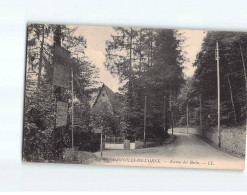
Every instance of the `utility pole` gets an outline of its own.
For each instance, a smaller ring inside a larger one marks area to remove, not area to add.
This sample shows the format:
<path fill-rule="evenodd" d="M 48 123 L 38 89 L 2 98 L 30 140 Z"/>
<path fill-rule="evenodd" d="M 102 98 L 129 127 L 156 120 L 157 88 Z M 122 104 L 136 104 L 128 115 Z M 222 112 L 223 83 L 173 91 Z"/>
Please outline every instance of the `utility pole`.
<path fill-rule="evenodd" d="M 147 96 L 145 96 L 145 100 L 144 111 L 144 147 L 146 147 L 146 110 L 147 104 L 146 106 L 147 102 Z"/>
<path fill-rule="evenodd" d="M 164 130 L 166 130 L 166 96 L 164 96 L 164 101 L 163 110 L 164 124 Z"/>
<path fill-rule="evenodd" d="M 216 52 L 217 68 L 217 81 L 218 97 L 218 146 L 221 147 L 220 134 L 220 77 L 219 62 L 219 55 L 218 42 L 216 42 Z"/>
<path fill-rule="evenodd" d="M 188 113 L 189 115 L 188 105 L 188 101 L 187 104 L 186 108 L 187 112 L 187 135 L 188 133 L 188 128 L 189 118 Z"/>
<path fill-rule="evenodd" d="M 172 102 L 171 93 L 171 89 L 170 91 L 170 106 L 171 118 L 171 122 L 172 134 L 173 136 L 173 113 Z"/>
<path fill-rule="evenodd" d="M 200 110 L 200 132 L 201 136 L 203 136 L 202 127 L 202 106 L 201 93 L 199 96 Z"/>
<path fill-rule="evenodd" d="M 101 131 L 101 143 L 100 147 L 101 155 L 101 161 L 103 156 L 103 154 L 102 156 L 103 146 L 103 134 L 102 136 L 103 133 Z"/>
<path fill-rule="evenodd" d="M 73 82 L 74 84 L 73 79 L 73 67 L 71 70 L 71 76 L 72 78 L 71 83 L 72 81 L 71 86 L 72 87 L 71 91 L 72 101 L 71 99 L 72 107 L 72 118 L 71 116 L 72 122 L 72 128 L 71 126 L 72 132 L 72 149 L 74 149 L 74 128 L 73 130 L 74 124 L 74 104 L 73 106 L 74 92 L 73 94 L 74 90 Z"/>

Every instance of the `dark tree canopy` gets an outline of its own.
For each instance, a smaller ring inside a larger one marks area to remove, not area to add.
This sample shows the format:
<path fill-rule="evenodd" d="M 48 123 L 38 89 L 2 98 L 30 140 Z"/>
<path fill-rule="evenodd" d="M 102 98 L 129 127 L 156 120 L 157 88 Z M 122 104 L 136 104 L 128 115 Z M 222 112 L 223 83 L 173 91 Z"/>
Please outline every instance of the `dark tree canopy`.
<path fill-rule="evenodd" d="M 150 138 L 158 135 L 159 133 L 155 135 L 151 129 L 156 129 L 159 131 L 163 131 L 164 123 L 164 112 L 163 108 L 164 100 L 164 96 L 166 96 L 166 104 L 169 105 L 169 96 L 174 99 L 184 81 L 182 63 L 185 61 L 181 48 L 182 39 L 180 39 L 180 34 L 176 30 L 136 28 L 132 27 L 127 28 L 115 28 L 115 33 L 112 37 L 112 39 L 106 42 L 106 59 L 105 66 L 115 75 L 117 75 L 124 84 L 121 90 L 124 97 L 125 105 L 125 110 L 126 134 L 129 136 L 143 137 L 143 125 L 144 99 L 147 95 L 147 133 Z M 168 109 L 166 111 L 168 114 Z"/>

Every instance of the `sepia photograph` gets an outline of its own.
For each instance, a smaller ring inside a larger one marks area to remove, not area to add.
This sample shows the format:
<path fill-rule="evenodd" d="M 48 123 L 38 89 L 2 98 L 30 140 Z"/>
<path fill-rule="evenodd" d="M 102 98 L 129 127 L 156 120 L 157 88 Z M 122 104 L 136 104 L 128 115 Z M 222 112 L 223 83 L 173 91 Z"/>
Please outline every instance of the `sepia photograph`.
<path fill-rule="evenodd" d="M 155 28 L 131 26 L 126 27 L 110 26 L 93 26 L 33 23 L 27 24 L 26 37 L 26 56 L 23 131 L 22 156 L 23 162 L 79 164 L 94 165 L 157 167 L 209 169 L 245 170 L 245 161 L 247 108 L 247 74 L 246 70 L 247 56 L 247 32 Z"/>

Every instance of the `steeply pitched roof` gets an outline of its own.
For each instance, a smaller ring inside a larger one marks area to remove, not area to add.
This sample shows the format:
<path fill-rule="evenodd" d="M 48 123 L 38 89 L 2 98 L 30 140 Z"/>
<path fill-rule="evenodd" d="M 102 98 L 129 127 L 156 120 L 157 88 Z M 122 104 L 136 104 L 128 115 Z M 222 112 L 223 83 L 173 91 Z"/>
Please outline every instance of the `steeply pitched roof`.
<path fill-rule="evenodd" d="M 109 100 L 113 100 L 117 99 L 117 97 L 115 93 L 107 86 L 104 84 L 103 84 L 102 88 L 105 87 L 107 93 L 109 98 L 111 99 Z"/>
<path fill-rule="evenodd" d="M 121 104 L 118 99 L 117 95 L 107 86 L 104 84 L 103 84 L 100 90 L 93 106 L 93 108 L 96 103 L 102 90 L 104 89 L 102 88 L 105 88 L 107 95 L 108 96 L 114 112 L 121 112 L 122 105 Z"/>

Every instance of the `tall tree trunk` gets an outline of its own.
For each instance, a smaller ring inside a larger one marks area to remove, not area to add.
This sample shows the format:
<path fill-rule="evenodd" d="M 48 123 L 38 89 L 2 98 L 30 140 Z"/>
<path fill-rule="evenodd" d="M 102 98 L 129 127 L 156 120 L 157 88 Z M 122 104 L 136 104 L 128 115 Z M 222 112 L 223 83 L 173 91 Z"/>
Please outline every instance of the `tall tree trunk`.
<path fill-rule="evenodd" d="M 42 37 L 40 51 L 40 58 L 39 63 L 38 78 L 37 87 L 37 91 L 39 91 L 41 79 L 42 64 L 43 54 L 44 39 L 44 23 L 42 26 Z"/>
<path fill-rule="evenodd" d="M 141 65 L 142 61 L 142 47 L 141 49 L 142 45 L 142 31 L 140 28 L 140 41 L 139 48 L 140 46 L 139 57 L 139 79 L 141 75 L 141 69 L 142 69 Z"/>
<path fill-rule="evenodd" d="M 194 122 L 195 120 L 195 125 L 197 125 L 197 109 L 196 107 L 194 113 L 195 111 L 195 119 Z"/>
<path fill-rule="evenodd" d="M 151 50 L 150 53 L 150 65 L 152 68 L 153 58 L 153 38 L 152 29 L 150 33 L 151 38 L 151 42 L 150 49 Z"/>
<path fill-rule="evenodd" d="M 246 71 L 245 62 L 242 49 L 241 43 L 239 41 L 239 44 L 241 55 L 243 68 L 244 72 L 245 82 L 246 96 L 245 108 L 246 110 L 246 128 L 247 126 L 247 77 L 246 73 L 247 75 Z"/>
<path fill-rule="evenodd" d="M 237 122 L 236 111 L 234 102 L 233 97 L 232 89 L 231 82 L 229 76 L 229 74 L 227 74 L 227 78 L 229 86 L 231 101 L 234 114 L 234 118 L 235 124 Z"/>
<path fill-rule="evenodd" d="M 129 53 L 130 51 L 129 58 L 130 62 L 129 63 L 129 88 L 128 90 L 129 94 L 129 98 L 130 108 L 132 111 L 133 101 L 133 85 L 132 81 L 133 83 L 132 76 L 132 31 L 133 31 L 131 27 L 130 38 L 130 44 Z"/>
<path fill-rule="evenodd" d="M 148 70 L 150 66 L 150 48 L 148 46 L 148 55 L 147 53 L 148 58 L 148 62 L 147 65 L 148 63 L 147 68 Z"/>
<path fill-rule="evenodd" d="M 130 57 L 129 55 L 130 63 L 129 64 L 130 78 L 132 78 L 132 29 L 131 27 L 130 38 L 130 46 L 129 50 L 130 54 L 129 53 Z"/>
<path fill-rule="evenodd" d="M 163 111 L 164 125 L 164 129 L 167 134 L 167 132 L 166 129 L 167 131 L 166 126 L 167 126 L 166 123 L 166 96 L 163 96 Z"/>

